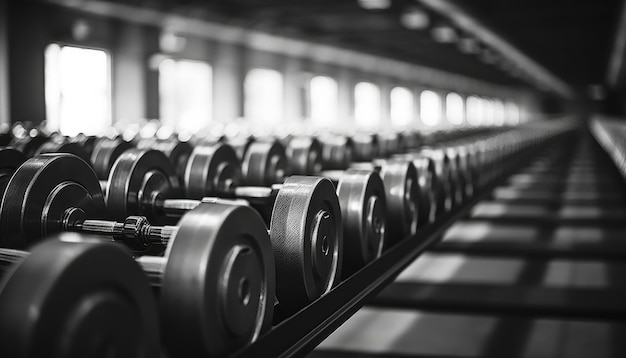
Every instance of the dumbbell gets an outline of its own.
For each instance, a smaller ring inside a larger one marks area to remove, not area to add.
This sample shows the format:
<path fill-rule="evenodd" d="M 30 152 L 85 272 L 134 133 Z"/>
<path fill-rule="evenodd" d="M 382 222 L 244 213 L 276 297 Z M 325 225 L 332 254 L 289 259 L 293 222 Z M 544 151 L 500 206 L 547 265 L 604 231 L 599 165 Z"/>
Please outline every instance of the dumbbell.
<path fill-rule="evenodd" d="M 384 188 L 381 178 L 376 172 L 369 170 L 352 170 L 341 173 L 341 180 L 337 180 L 337 195 L 339 199 L 342 215 L 344 242 L 344 248 L 343 277 L 347 277 L 374 259 L 380 256 L 385 245 L 386 233 L 386 217 L 387 207 Z M 320 140 L 312 137 L 298 136 L 290 139 L 288 146 L 293 152 L 287 155 L 291 163 L 291 168 L 297 167 L 302 171 L 321 173 L 323 154 L 323 148 Z M 292 161 L 298 157 L 297 164 Z"/>
<path fill-rule="evenodd" d="M 130 244 L 135 249 L 146 249 L 154 243 L 167 245 L 166 258 L 143 256 L 137 260 L 150 275 L 154 286 L 159 287 L 165 328 L 173 326 L 187 335 L 190 326 L 211 337 L 210 344 L 205 343 L 206 338 L 191 340 L 174 331 L 164 339 L 174 346 L 176 351 L 208 351 L 213 355 L 223 355 L 256 339 L 271 323 L 275 286 L 274 263 L 271 244 L 264 223 L 256 212 L 248 206 L 219 203 L 199 205 L 185 214 L 176 226 L 153 226 L 142 216 L 131 216 L 120 222 L 86 219 L 94 207 L 103 206 L 98 183 L 92 172 L 90 181 L 84 173 L 90 170 L 86 163 L 74 156 L 62 154 L 55 156 L 43 156 L 29 160 L 14 175 L 13 180 L 29 182 L 30 190 L 18 191 L 4 197 L 0 214 L 0 229 L 3 234 L 2 246 L 25 247 L 55 232 L 70 231 L 101 235 Z M 67 177 L 57 185 L 45 178 L 48 173 L 60 169 L 70 169 L 75 177 Z M 293 290 L 293 301 L 285 299 L 285 306 L 302 304 L 294 294 L 301 293 L 302 283 L 287 281 Z M 22 212 L 16 211 L 17 206 L 34 209 Z M 42 201 L 48 203 L 49 207 L 41 206 Z M 34 223 L 36 216 L 40 217 L 39 223 Z M 186 344 L 177 343 L 182 338 Z"/>
<path fill-rule="evenodd" d="M 293 136 L 287 138 L 285 147 L 288 161 L 288 173 L 291 175 L 319 175 L 322 169 L 322 147 L 320 143 L 316 138 L 308 136 Z"/>
<path fill-rule="evenodd" d="M 90 159 L 94 170 L 100 180 L 107 180 L 112 166 L 120 155 L 127 150 L 133 148 L 132 144 L 120 138 L 113 139 L 107 138 L 99 138 L 94 145 Z"/>
<path fill-rule="evenodd" d="M 30 131 L 21 135 L 23 136 L 15 136 L 8 146 L 14 147 L 22 152 L 27 157 L 32 157 L 40 146 L 47 142 L 50 138 L 49 136 L 35 130 Z"/>
<path fill-rule="evenodd" d="M 254 137 L 250 135 L 245 136 L 238 136 L 231 138 L 226 139 L 226 143 L 230 145 L 235 151 L 238 157 L 241 161 L 250 145 L 256 141 Z"/>
<path fill-rule="evenodd" d="M 65 233 L 57 239 L 53 238 L 34 247 L 31 252 L 5 249 L 0 249 L 0 273 L 2 280 L 0 287 L 0 335 L 2 339 L 0 355 L 4 357 L 93 357 L 102 355 L 151 358 L 160 356 L 160 346 L 157 307 L 145 275 L 125 250 L 118 246 L 91 239 L 86 239 L 74 233 Z"/>
<path fill-rule="evenodd" d="M 188 142 L 183 142 L 176 139 L 160 140 L 154 138 L 148 139 L 145 138 L 138 141 L 136 145 L 137 149 L 155 149 L 164 153 L 175 167 L 177 174 L 181 180 L 184 178 L 188 160 L 193 150 L 193 146 Z"/>
<path fill-rule="evenodd" d="M 80 144 L 83 148 L 87 152 L 90 157 L 92 153 L 95 145 L 99 138 L 95 136 L 88 136 L 84 134 L 80 133 L 78 135 L 72 138 L 70 138 L 70 141 L 76 143 Z"/>
<path fill-rule="evenodd" d="M 68 154 L 46 155 L 30 159 L 17 170 L 9 183 L 9 187 L 13 186 L 12 195 L 5 195 L 0 212 L 0 233 L 4 233 L 2 242 L 3 246 L 22 247 L 55 231 L 64 230 L 76 230 L 108 234 L 127 243 L 136 251 L 143 252 L 150 249 L 154 243 L 164 242 L 177 228 L 170 226 L 146 226 L 147 222 L 167 216 L 166 212 L 179 216 L 200 205 L 201 201 L 173 199 L 180 191 L 175 170 L 160 151 L 132 149 L 126 152 L 119 158 L 111 173 L 107 198 L 107 205 L 112 218 L 120 221 L 85 220 L 88 218 L 99 218 L 104 207 L 99 181 L 89 166 L 77 157 Z M 277 276 L 281 283 L 277 291 L 278 298 L 286 311 L 292 312 L 330 290 L 338 280 L 341 268 L 343 243 L 339 205 L 331 182 L 323 178 L 295 177 L 286 181 L 273 200 L 277 209 L 272 212 L 270 231 L 274 253 L 277 259 Z M 149 219 L 130 215 L 150 214 Z M 129 232 L 126 227 L 134 229 Z"/>
<path fill-rule="evenodd" d="M 87 162 L 90 162 L 90 157 L 87 151 L 83 147 L 80 143 L 74 142 L 69 141 L 66 137 L 57 136 L 56 137 L 52 137 L 47 141 L 37 148 L 33 154 L 34 156 L 46 153 L 68 153 L 73 154 L 79 157 Z"/>
<path fill-rule="evenodd" d="M 405 238 L 416 234 L 418 227 L 423 223 L 419 221 L 420 197 L 421 190 L 416 168 L 409 160 L 386 160 L 380 159 L 369 163 L 364 162 L 352 163 L 350 168 L 376 172 L 380 177 L 384 186 L 387 213 L 386 226 L 387 246 L 390 246 Z M 333 171 L 323 171 L 322 174 L 328 177 L 340 187 L 341 179 L 347 171 L 335 170 Z M 342 196 L 338 188 L 338 197 Z"/>
<path fill-rule="evenodd" d="M 325 170 L 342 170 L 349 167 L 353 160 L 354 143 L 350 137 L 342 135 L 330 134 L 325 134 L 317 137 L 322 146 L 322 168 Z"/>
<path fill-rule="evenodd" d="M 251 136 L 243 136 L 227 139 L 224 143 L 233 149 L 239 161 L 241 169 L 241 184 L 248 186 L 269 186 L 283 182 L 288 172 L 288 161 L 285 147 L 280 141 L 274 138 L 262 138 L 258 140 Z"/>
<path fill-rule="evenodd" d="M 8 147 L 0 147 L 0 198 L 2 197 L 5 191 L 7 185 L 11 177 L 17 168 L 22 165 L 26 158 L 23 153 L 16 149 Z"/>
<path fill-rule="evenodd" d="M 393 244 L 399 240 L 408 236 L 414 236 L 418 228 L 428 223 L 428 220 L 419 220 L 426 215 L 419 212 L 423 208 L 428 211 L 426 204 L 420 202 L 420 198 L 425 196 L 424 190 L 428 190 L 428 186 L 422 187 L 420 181 L 420 173 L 411 161 L 386 159 L 384 160 L 376 160 L 371 163 L 355 163 L 352 167 L 377 171 L 380 175 L 384 185 L 386 194 L 388 217 L 387 223 L 389 240 L 390 244 Z"/>
<path fill-rule="evenodd" d="M 354 161 L 359 162 L 370 162 L 378 156 L 379 152 L 379 145 L 377 136 L 373 134 L 367 133 L 357 133 L 352 135 L 353 149 L 353 157 Z"/>
<path fill-rule="evenodd" d="M 242 185 L 251 186 L 270 186 L 274 184 L 278 184 L 284 181 L 288 171 L 288 161 L 285 147 L 278 140 L 271 140 L 267 141 L 256 141 L 249 144 L 245 152 L 241 161 L 241 181 Z"/>
<path fill-rule="evenodd" d="M 171 356 L 181 357 L 202 356 L 226 356 L 243 347 L 250 344 L 271 327 L 276 289 L 276 276 L 271 243 L 263 222 L 255 211 L 247 206 L 222 202 L 200 205 L 186 213 L 179 222 L 177 231 L 170 240 L 164 257 L 142 256 L 137 259 L 159 293 L 160 309 L 164 344 Z M 306 304 L 299 301 L 302 283 L 287 281 L 292 285 L 292 296 L 279 296 L 284 306 L 291 304 L 301 307 Z"/>
<path fill-rule="evenodd" d="M 338 281 L 341 268 L 344 235 L 341 229 L 342 216 L 332 182 L 324 178 L 316 177 L 292 176 L 281 185 L 273 188 L 261 187 L 238 187 L 222 194 L 222 198 L 243 199 L 256 209 L 268 224 L 276 258 L 278 263 L 277 270 L 279 281 L 290 282 L 299 276 L 300 284 L 305 284 L 313 298 L 325 293 Z M 122 154 L 111 171 L 106 201 L 110 217 L 119 220 L 131 214 L 144 215 L 155 222 L 167 222 L 207 199 L 180 199 L 180 190 L 176 176 L 172 167 L 161 152 L 150 150 L 141 150 L 133 149 Z M 278 298 L 290 295 L 288 290 L 296 290 L 293 283 L 290 288 L 279 286 Z M 300 262 L 303 267 L 297 269 L 291 266 L 296 262 Z"/>

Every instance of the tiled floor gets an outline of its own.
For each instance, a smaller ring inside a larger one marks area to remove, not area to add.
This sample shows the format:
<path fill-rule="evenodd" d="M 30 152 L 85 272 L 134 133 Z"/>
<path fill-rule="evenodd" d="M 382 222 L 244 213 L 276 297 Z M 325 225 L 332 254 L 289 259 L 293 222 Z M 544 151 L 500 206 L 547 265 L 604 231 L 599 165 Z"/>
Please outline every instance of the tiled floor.
<path fill-rule="evenodd" d="M 359 311 L 315 350 L 311 357 L 535 357 L 626 357 L 626 303 L 626 234 L 626 215 L 623 184 L 594 161 L 595 147 L 584 141 L 570 158 L 543 156 L 494 191 L 490 198 L 476 205 L 468 216 L 451 227 L 445 234 L 439 246 L 419 257 L 366 307 Z"/>

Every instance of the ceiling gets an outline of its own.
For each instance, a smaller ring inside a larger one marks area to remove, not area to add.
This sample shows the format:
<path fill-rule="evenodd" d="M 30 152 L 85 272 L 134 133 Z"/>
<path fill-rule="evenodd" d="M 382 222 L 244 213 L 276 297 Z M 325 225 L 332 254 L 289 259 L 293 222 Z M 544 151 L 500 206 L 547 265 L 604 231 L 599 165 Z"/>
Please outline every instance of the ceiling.
<path fill-rule="evenodd" d="M 507 61 L 498 56 L 490 61 L 482 55 L 460 52 L 458 42 L 440 43 L 433 40 L 430 29 L 433 25 L 450 24 L 445 15 L 438 14 L 426 7 L 420 7 L 430 18 L 430 28 L 410 30 L 401 24 L 400 18 L 406 9 L 420 5 L 418 0 L 369 0 L 389 5 L 381 9 L 366 9 L 358 4 L 367 0 L 176 0 L 108 0 L 113 2 L 152 7 L 165 11 L 202 17 L 211 20 L 250 27 L 265 31 L 287 35 L 421 64 L 502 84 L 519 84 L 525 81 L 524 77 Z M 470 1 L 446 0 L 474 18 L 560 79 L 575 86 L 584 86 L 604 82 L 623 0 L 474 0 Z M 459 37 L 470 36 L 457 30 Z"/>

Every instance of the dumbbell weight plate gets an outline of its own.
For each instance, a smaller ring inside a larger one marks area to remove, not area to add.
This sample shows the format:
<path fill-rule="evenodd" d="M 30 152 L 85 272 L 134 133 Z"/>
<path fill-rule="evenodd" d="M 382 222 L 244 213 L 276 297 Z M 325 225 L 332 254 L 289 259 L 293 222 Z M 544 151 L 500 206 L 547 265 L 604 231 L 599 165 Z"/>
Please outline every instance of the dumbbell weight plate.
<path fill-rule="evenodd" d="M 0 351 L 3 357 L 61 357 L 76 358 L 101 356 L 107 353 L 112 356 L 149 358 L 160 356 L 157 308 L 145 276 L 138 266 L 121 246 L 97 241 L 85 241 L 84 236 L 73 233 L 65 233 L 59 236 L 64 241 L 48 240 L 35 247 L 29 255 L 13 268 L 0 287 L 0 336 L 2 340 Z"/>
<path fill-rule="evenodd" d="M 276 259 L 277 289 L 277 296 L 282 310 L 287 313 L 293 313 L 328 291 L 339 281 L 342 268 L 343 249 L 342 215 L 333 184 L 325 178 L 306 176 L 292 176 L 287 179 L 276 197 L 270 225 L 272 243 Z"/>
<path fill-rule="evenodd" d="M 137 144 L 137 148 L 142 149 L 153 149 L 161 151 L 168 157 L 175 168 L 177 174 L 181 180 L 183 180 L 188 160 L 193 150 L 193 146 L 189 143 L 176 140 L 149 140 L 143 139 Z"/>
<path fill-rule="evenodd" d="M 415 166 L 409 161 L 388 161 L 381 166 L 380 175 L 385 187 L 385 194 L 387 206 L 387 243 L 392 244 L 406 238 L 407 235 L 413 236 L 417 231 L 419 220 L 419 185 L 417 173 Z"/>
<path fill-rule="evenodd" d="M 48 141 L 42 145 L 38 148 L 35 154 L 36 155 L 47 153 L 68 153 L 73 154 L 79 157 L 85 161 L 85 162 L 90 163 L 90 158 L 86 150 L 78 143 L 66 142 Z"/>
<path fill-rule="evenodd" d="M 174 168 L 164 153 L 156 150 L 150 150 L 130 149 L 125 152 L 117 159 L 109 175 L 106 203 L 109 219 L 123 221 L 128 215 L 145 215 L 151 223 L 171 223 L 178 220 L 169 218 L 164 213 L 156 212 L 154 203 L 159 199 L 178 198 L 182 196 L 179 181 Z"/>
<path fill-rule="evenodd" d="M 352 139 L 354 148 L 353 153 L 353 159 L 358 162 L 369 162 L 373 160 L 378 155 L 379 151 L 379 144 L 377 140 L 377 136 L 370 134 L 362 133 L 358 133 L 354 135 L 353 134 Z"/>
<path fill-rule="evenodd" d="M 127 150 L 133 148 L 132 144 L 121 139 L 113 139 L 103 138 L 98 140 L 94 147 L 91 157 L 91 162 L 95 172 L 100 180 L 107 180 L 109 174 L 112 167 L 119 156 Z"/>
<path fill-rule="evenodd" d="M 432 178 L 433 187 L 436 188 L 436 216 L 438 217 L 451 211 L 453 205 L 451 180 L 448 161 L 449 159 L 441 149 L 425 147 L 418 152 L 420 155 L 428 157 L 433 162 L 435 170 L 435 174 Z"/>
<path fill-rule="evenodd" d="M 442 149 L 445 155 L 445 159 L 444 163 L 446 164 L 450 186 L 452 202 L 452 205 L 456 207 L 462 203 L 464 195 L 464 186 L 463 179 L 460 172 L 460 161 L 459 154 L 456 148 L 452 147 L 446 147 Z"/>
<path fill-rule="evenodd" d="M 227 143 L 234 149 L 236 153 L 238 158 L 242 161 L 250 145 L 255 142 L 255 138 L 251 136 L 245 137 L 236 137 L 228 140 Z"/>
<path fill-rule="evenodd" d="M 457 152 L 458 158 L 458 162 L 459 178 L 461 183 L 461 187 L 462 193 L 464 198 L 469 198 L 473 196 L 474 190 L 472 178 L 473 174 L 472 175 L 471 163 L 472 159 L 468 146 L 464 145 L 456 145 L 455 148 Z"/>
<path fill-rule="evenodd" d="M 337 189 L 342 215 L 344 238 L 344 277 L 351 275 L 369 262 L 381 255 L 385 241 L 386 233 L 386 219 L 387 215 L 384 185 L 378 173 L 371 171 L 348 169 L 344 173 L 339 182 Z"/>
<path fill-rule="evenodd" d="M 420 226 L 432 223 L 436 220 L 437 208 L 437 186 L 435 182 L 436 174 L 436 169 L 434 161 L 427 157 L 419 157 L 413 158 L 412 162 L 417 170 L 419 187 L 420 189 L 419 198 L 420 206 L 418 210 L 420 219 L 419 218 Z"/>
<path fill-rule="evenodd" d="M 14 138 L 11 142 L 10 146 L 14 147 L 21 151 L 27 158 L 32 157 L 40 146 L 47 142 L 50 138 L 44 135 L 39 134 L 33 137 L 29 136 L 24 138 Z"/>
<path fill-rule="evenodd" d="M 241 165 L 234 150 L 230 145 L 222 143 L 217 143 L 212 145 L 196 146 L 188 159 L 184 180 L 184 186 L 187 197 L 191 199 L 200 199 L 207 196 L 219 196 L 220 194 L 228 192 L 230 188 L 239 186 L 241 178 Z"/>
<path fill-rule="evenodd" d="M 342 170 L 348 167 L 352 163 L 353 157 L 353 144 L 352 139 L 346 136 L 332 135 L 321 136 L 319 140 L 322 144 L 322 163 L 324 170 Z"/>
<path fill-rule="evenodd" d="M 65 153 L 45 154 L 27 160 L 15 173 L 8 183 L 0 208 L 0 246 L 17 249 L 24 249 L 50 235 L 61 231 L 63 218 L 66 208 L 73 207 L 82 209 L 86 217 L 94 219 L 102 218 L 106 211 L 100 185 L 91 167 L 86 162 L 74 155 Z"/>
<path fill-rule="evenodd" d="M 225 356 L 237 349 L 256 340 L 260 334 L 271 326 L 275 291 L 275 272 L 272 248 L 265 225 L 254 210 L 246 206 L 215 204 L 202 204 L 185 214 L 179 223 L 179 228 L 166 252 L 167 261 L 162 282 L 160 301 L 165 346 L 172 352 L 183 353 L 186 357 L 209 356 Z M 207 222 L 218 224 L 207 226 Z"/>
<path fill-rule="evenodd" d="M 312 137 L 306 137 L 294 137 L 290 139 L 286 148 L 286 152 L 289 163 L 289 173 L 292 175 L 316 175 L 320 173 L 322 169 L 322 148 L 320 142 L 316 139 Z"/>
<path fill-rule="evenodd" d="M 287 161 L 285 149 L 281 143 L 277 141 L 269 142 L 257 142 L 251 143 L 244 156 L 242 163 L 242 181 L 243 185 L 256 186 L 270 186 L 284 181 L 287 167 Z"/>
<path fill-rule="evenodd" d="M 10 179 L 19 166 L 23 164 L 26 158 L 21 152 L 13 148 L 7 147 L 3 148 L 0 148 L 0 199 L 4 193 Z"/>
<path fill-rule="evenodd" d="M 370 170 L 374 170 L 378 172 L 384 183 L 387 208 L 387 239 L 386 244 L 391 245 L 409 236 L 414 235 L 417 231 L 419 220 L 419 183 L 416 169 L 409 159 L 401 158 L 393 158 L 391 159 L 377 159 L 370 163 L 365 163 L 361 162 L 352 164 L 351 169 Z"/>
<path fill-rule="evenodd" d="M 87 152 L 90 157 L 95 145 L 98 140 L 98 137 L 94 136 L 87 136 L 83 134 L 80 134 L 75 137 L 71 139 L 72 142 L 77 143 Z"/>

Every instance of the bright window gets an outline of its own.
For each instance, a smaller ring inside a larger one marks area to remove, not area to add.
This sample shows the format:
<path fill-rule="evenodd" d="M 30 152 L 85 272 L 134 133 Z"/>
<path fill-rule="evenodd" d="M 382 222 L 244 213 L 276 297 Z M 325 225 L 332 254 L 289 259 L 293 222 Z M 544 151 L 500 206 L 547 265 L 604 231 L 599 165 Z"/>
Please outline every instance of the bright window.
<path fill-rule="evenodd" d="M 492 126 L 494 122 L 494 114 L 493 101 L 489 99 L 485 98 L 482 98 L 483 108 L 483 125 L 488 126 Z"/>
<path fill-rule="evenodd" d="M 50 44 L 45 48 L 45 93 L 47 128 L 52 131 L 58 131 L 65 135 L 73 136 L 82 133 L 89 135 L 95 135 L 103 133 L 112 123 L 111 116 L 111 91 L 110 58 L 106 51 L 100 50 Z"/>
<path fill-rule="evenodd" d="M 505 115 L 505 109 L 504 104 L 500 99 L 496 99 L 493 103 L 494 103 L 494 125 L 499 126 L 500 126 L 504 125 Z"/>
<path fill-rule="evenodd" d="M 338 84 L 336 80 L 327 76 L 315 76 L 310 81 L 310 114 L 312 122 L 317 125 L 328 126 L 335 124 L 338 118 Z"/>
<path fill-rule="evenodd" d="M 456 93 L 452 92 L 447 94 L 446 99 L 446 117 L 449 123 L 455 125 L 461 125 L 465 122 L 465 117 L 464 102 L 462 97 Z"/>
<path fill-rule="evenodd" d="M 484 117 L 483 104 L 482 99 L 476 96 L 469 96 L 466 101 L 466 118 L 469 125 L 474 126 L 479 126 L 483 124 Z"/>
<path fill-rule="evenodd" d="M 209 64 L 200 61 L 165 59 L 159 64 L 159 87 L 160 115 L 163 123 L 174 127 L 181 131 L 194 132 L 208 126 L 212 118 L 212 68 Z"/>
<path fill-rule="evenodd" d="M 428 90 L 423 90 L 420 95 L 420 115 L 422 123 L 428 126 L 434 126 L 438 125 L 441 121 L 442 113 L 442 108 L 441 97 L 436 93 L 432 91 Z"/>
<path fill-rule="evenodd" d="M 390 93 L 390 115 L 391 123 L 395 126 L 405 126 L 410 124 L 414 117 L 414 97 L 412 92 L 408 88 L 402 87 L 394 87 Z"/>
<path fill-rule="evenodd" d="M 283 77 L 281 73 L 276 70 L 257 68 L 250 70 L 247 74 L 244 81 L 244 116 L 250 120 L 262 124 L 268 124 L 275 125 L 281 122 L 283 118 Z"/>
<path fill-rule="evenodd" d="M 366 127 L 375 127 L 380 121 L 381 108 L 379 87 L 372 83 L 368 82 L 361 82 L 356 84 L 354 92 L 355 106 L 354 114 L 357 126 Z"/>
<path fill-rule="evenodd" d="M 519 108 L 514 102 L 507 102 L 505 105 L 505 112 L 506 120 L 507 124 L 511 125 L 515 125 L 519 124 L 520 119 L 520 115 Z"/>

